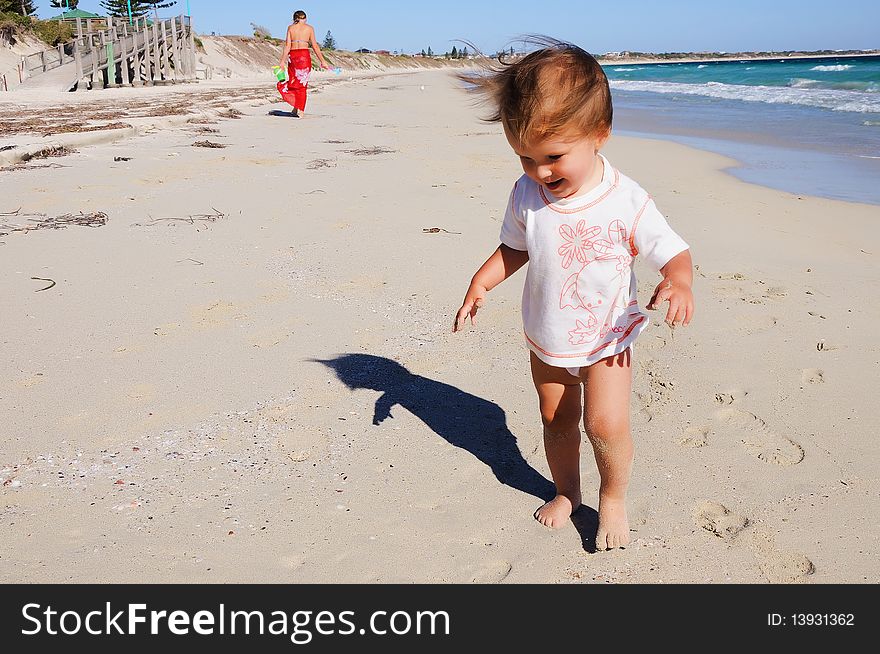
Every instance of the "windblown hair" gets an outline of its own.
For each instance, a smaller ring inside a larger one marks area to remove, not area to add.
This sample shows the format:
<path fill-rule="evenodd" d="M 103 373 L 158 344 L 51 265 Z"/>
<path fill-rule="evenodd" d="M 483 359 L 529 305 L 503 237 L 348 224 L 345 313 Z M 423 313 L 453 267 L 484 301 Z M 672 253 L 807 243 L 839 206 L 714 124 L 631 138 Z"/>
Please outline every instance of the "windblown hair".
<path fill-rule="evenodd" d="M 293 15 L 293 20 L 295 24 L 301 21 L 304 21 L 308 18 L 305 12 L 301 10 L 297 10 Z"/>
<path fill-rule="evenodd" d="M 487 118 L 487 122 L 502 122 L 509 133 L 522 143 L 573 131 L 583 136 L 606 136 L 612 128 L 613 108 L 608 81 L 602 68 L 593 56 L 577 46 L 547 37 L 531 36 L 525 39 L 527 44 L 544 46 L 520 59 L 507 62 L 501 55 L 496 63 L 490 63 L 485 58 L 484 71 L 458 75 L 471 91 L 483 97 L 494 109 L 493 115 Z"/>

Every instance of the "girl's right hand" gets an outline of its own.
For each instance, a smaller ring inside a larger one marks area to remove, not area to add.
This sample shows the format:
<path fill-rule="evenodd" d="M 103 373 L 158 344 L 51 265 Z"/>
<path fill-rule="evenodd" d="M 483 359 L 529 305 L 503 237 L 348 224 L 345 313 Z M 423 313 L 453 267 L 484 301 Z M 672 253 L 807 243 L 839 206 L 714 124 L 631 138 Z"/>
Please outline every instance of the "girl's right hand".
<path fill-rule="evenodd" d="M 475 326 L 475 317 L 478 311 L 483 305 L 485 297 L 488 291 L 485 287 L 479 285 L 471 284 L 467 292 L 463 303 L 455 318 L 453 328 L 453 332 L 457 332 L 462 330 L 466 322 L 468 316 L 470 316 L 472 326 Z"/>

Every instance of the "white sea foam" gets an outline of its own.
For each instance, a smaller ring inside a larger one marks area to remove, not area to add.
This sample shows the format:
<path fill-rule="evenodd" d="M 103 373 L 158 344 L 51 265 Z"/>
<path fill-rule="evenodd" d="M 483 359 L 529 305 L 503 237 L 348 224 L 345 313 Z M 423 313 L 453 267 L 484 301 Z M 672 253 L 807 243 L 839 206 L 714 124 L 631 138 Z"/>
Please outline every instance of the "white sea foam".
<path fill-rule="evenodd" d="M 794 88 L 802 88 L 813 87 L 820 83 L 819 81 L 811 79 L 805 78 L 792 78 L 787 86 Z"/>
<path fill-rule="evenodd" d="M 613 71 L 618 72 L 627 72 L 634 71 L 643 70 L 643 67 L 628 68 L 622 67 L 620 68 L 616 68 L 612 69 Z"/>
<path fill-rule="evenodd" d="M 615 89 L 652 92 L 667 94 L 680 94 L 712 97 L 725 99 L 774 104 L 786 104 L 810 106 L 840 111 L 847 111 L 863 113 L 880 113 L 880 94 L 847 90 L 766 86 L 733 85 L 716 82 L 709 82 L 705 84 L 693 84 L 662 82 L 612 80 L 610 84 Z"/>
<path fill-rule="evenodd" d="M 708 67 L 708 65 L 702 64 L 700 66 L 699 64 L 697 68 L 700 69 Z"/>
<path fill-rule="evenodd" d="M 846 71 L 854 67 L 851 65 L 819 65 L 812 68 L 811 67 L 811 71 L 833 72 Z"/>

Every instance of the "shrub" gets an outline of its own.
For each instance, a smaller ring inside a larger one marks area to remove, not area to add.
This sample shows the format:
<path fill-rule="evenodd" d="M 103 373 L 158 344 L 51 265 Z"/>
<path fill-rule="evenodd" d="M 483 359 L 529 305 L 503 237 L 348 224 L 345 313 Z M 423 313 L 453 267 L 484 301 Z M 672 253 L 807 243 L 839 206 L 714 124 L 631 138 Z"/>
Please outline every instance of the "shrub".
<path fill-rule="evenodd" d="M 57 21 L 48 21 L 36 20 L 32 28 L 36 36 L 48 44 L 53 46 L 61 43 L 65 43 L 73 39 L 74 33 L 73 27 L 69 23 L 65 23 Z"/>

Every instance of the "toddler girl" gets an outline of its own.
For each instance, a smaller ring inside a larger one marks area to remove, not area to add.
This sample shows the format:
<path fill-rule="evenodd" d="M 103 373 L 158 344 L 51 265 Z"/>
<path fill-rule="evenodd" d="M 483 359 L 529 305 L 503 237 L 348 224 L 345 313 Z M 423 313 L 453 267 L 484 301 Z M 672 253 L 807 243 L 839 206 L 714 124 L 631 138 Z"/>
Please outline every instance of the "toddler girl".
<path fill-rule="evenodd" d="M 692 263 L 687 244 L 669 226 L 649 195 L 635 182 L 615 169 L 600 152 L 611 133 L 612 101 L 606 75 L 596 60 L 577 46 L 548 40 L 543 48 L 487 74 L 462 76 L 474 90 L 490 100 L 496 110 L 491 120 L 502 123 L 507 140 L 525 170 L 511 192 L 500 235 L 501 244 L 474 275 L 452 328 L 459 332 L 469 315 L 472 323 L 488 292 L 528 263 L 522 306 L 525 340 L 531 352 L 531 371 L 540 404 L 545 452 L 557 495 L 535 511 L 535 518 L 545 526 L 561 529 L 581 503 L 580 466 L 580 418 L 591 443 L 600 476 L 597 550 L 612 549 L 630 542 L 625 502 L 633 455 L 629 416 L 633 343 L 649 322 L 639 307 L 632 261 L 639 254 L 663 276 L 646 308 L 651 309 L 668 300 L 667 323 L 688 325 L 693 314 Z"/>

